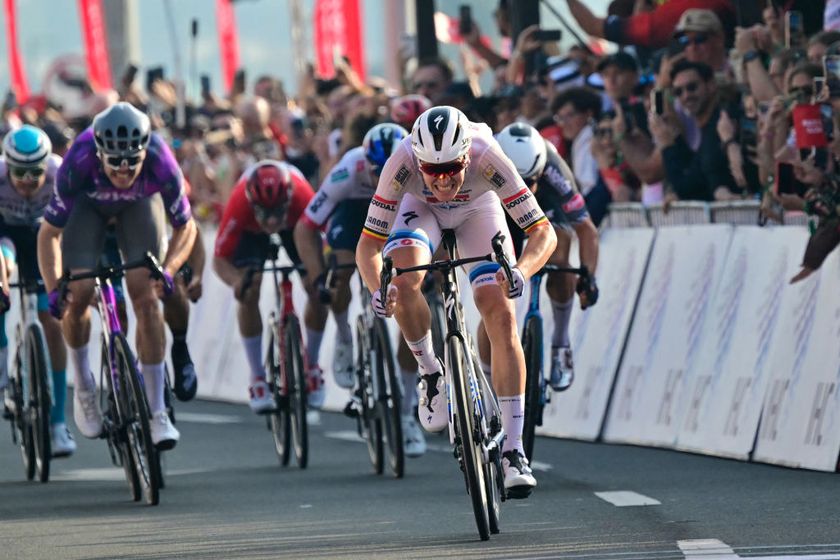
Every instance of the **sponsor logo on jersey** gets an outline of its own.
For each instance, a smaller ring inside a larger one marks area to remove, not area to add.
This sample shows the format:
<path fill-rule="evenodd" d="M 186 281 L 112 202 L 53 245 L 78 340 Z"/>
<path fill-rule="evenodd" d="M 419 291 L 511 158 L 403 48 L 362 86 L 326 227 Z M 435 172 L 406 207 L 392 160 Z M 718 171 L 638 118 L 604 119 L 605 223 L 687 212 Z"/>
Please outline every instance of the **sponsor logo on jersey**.
<path fill-rule="evenodd" d="M 371 199 L 371 206 L 379 207 L 388 212 L 396 212 L 396 201 L 392 201 L 386 200 L 376 196 Z"/>
<path fill-rule="evenodd" d="M 375 232 L 387 232 L 389 226 L 389 222 L 369 215 L 366 220 L 365 227 Z"/>
<path fill-rule="evenodd" d="M 520 192 L 504 201 L 505 208 L 509 210 L 512 209 L 518 205 L 523 203 L 533 196 L 531 194 L 527 189 L 522 189 Z"/>
<path fill-rule="evenodd" d="M 363 172 L 365 168 L 365 164 L 364 160 L 358 160 L 356 163 L 356 172 L 359 173 Z"/>
<path fill-rule="evenodd" d="M 320 191 L 316 196 L 311 202 L 309 206 L 309 210 L 311 214 L 316 214 L 328 197 L 325 191 Z"/>
<path fill-rule="evenodd" d="M 418 215 L 415 211 L 409 211 L 402 214 L 404 221 L 404 223 L 407 227 L 411 221 L 420 217 Z"/>
<path fill-rule="evenodd" d="M 332 173 L 330 176 L 330 182 L 338 182 L 346 180 L 349 176 L 349 171 L 345 168 L 340 168 Z"/>
<path fill-rule="evenodd" d="M 517 224 L 521 226 L 528 224 L 539 214 L 540 210 L 534 209 L 516 219 Z"/>
<path fill-rule="evenodd" d="M 399 169 L 391 182 L 391 185 L 396 192 L 399 192 L 404 186 L 408 179 L 410 174 L 409 169 L 403 165 Z"/>
<path fill-rule="evenodd" d="M 571 199 L 562 205 L 564 212 L 569 213 L 583 209 L 585 206 L 585 201 L 583 197 L 580 193 L 576 193 Z"/>
<path fill-rule="evenodd" d="M 492 165 L 488 165 L 483 172 L 484 177 L 497 188 L 503 187 L 506 183 L 505 179 Z"/>
<path fill-rule="evenodd" d="M 545 176 L 549 179 L 550 183 L 561 193 L 565 195 L 569 193 L 573 190 L 572 184 L 570 182 L 556 166 L 548 165 L 545 172 Z"/>

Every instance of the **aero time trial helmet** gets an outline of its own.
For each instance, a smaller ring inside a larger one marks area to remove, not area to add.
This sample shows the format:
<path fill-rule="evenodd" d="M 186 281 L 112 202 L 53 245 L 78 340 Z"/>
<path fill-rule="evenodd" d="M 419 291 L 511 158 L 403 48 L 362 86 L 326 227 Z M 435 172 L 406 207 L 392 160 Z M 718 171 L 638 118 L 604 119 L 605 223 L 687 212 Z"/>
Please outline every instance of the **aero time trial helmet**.
<path fill-rule="evenodd" d="M 470 131 L 466 126 L 468 121 L 465 115 L 458 109 L 448 106 L 439 106 L 430 109 L 421 114 L 415 123 L 411 133 L 412 139 L 412 148 L 415 155 L 420 161 L 432 164 L 451 162 L 462 158 L 468 154 L 471 146 L 471 138 Z"/>
<path fill-rule="evenodd" d="M 418 117 L 425 111 L 432 107 L 432 103 L 427 97 L 417 94 L 410 94 L 393 99 L 390 104 L 390 116 L 393 121 L 405 127 L 411 127 Z"/>
<path fill-rule="evenodd" d="M 544 170 L 547 159 L 547 151 L 544 139 L 534 127 L 524 123 L 513 123 L 506 127 L 495 136 L 506 156 L 513 162 L 523 180 L 538 178 Z"/>
<path fill-rule="evenodd" d="M 5 160 L 10 167 L 25 168 L 31 168 L 44 167 L 52 149 L 51 141 L 45 132 L 39 128 L 29 125 L 25 125 L 9 132 L 3 137 L 2 147 Z"/>
<path fill-rule="evenodd" d="M 266 209 L 281 209 L 287 206 L 291 198 L 293 190 L 293 184 L 290 170 L 283 162 L 264 160 L 257 163 L 246 183 L 245 190 L 246 196 L 251 204 Z"/>
<path fill-rule="evenodd" d="M 97 148 L 103 155 L 124 158 L 138 156 L 149 144 L 151 132 L 151 124 L 148 116 L 127 102 L 119 102 L 95 116 L 93 123 L 93 132 Z"/>
<path fill-rule="evenodd" d="M 370 129 L 365 136 L 362 144 L 364 153 L 373 173 L 378 176 L 380 173 L 385 163 L 399 143 L 410 134 L 402 127 L 393 123 L 381 123 Z"/>

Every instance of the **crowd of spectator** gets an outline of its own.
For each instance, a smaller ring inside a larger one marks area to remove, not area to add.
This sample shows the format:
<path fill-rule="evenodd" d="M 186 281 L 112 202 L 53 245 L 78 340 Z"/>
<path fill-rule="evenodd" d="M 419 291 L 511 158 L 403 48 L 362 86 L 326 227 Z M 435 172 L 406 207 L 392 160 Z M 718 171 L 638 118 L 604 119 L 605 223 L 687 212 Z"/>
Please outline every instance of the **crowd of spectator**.
<path fill-rule="evenodd" d="M 199 100 L 179 108 L 175 85 L 161 78 L 150 83 L 148 92 L 126 79 L 117 92 L 91 94 L 89 118 L 66 118 L 59 107 L 37 97 L 20 108 L 8 100 L 3 109 L 3 125 L 8 128 L 24 121 L 44 127 L 60 155 L 97 110 L 120 98 L 148 110 L 156 127 L 168 137 L 189 183 L 196 216 L 202 220 L 216 220 L 238 177 L 249 164 L 268 157 L 287 160 L 301 169 L 315 187 L 344 152 L 358 145 L 373 124 L 393 119 L 410 129 L 415 114 L 409 101 L 424 109 L 429 103 L 455 105 L 472 120 L 484 122 L 497 132 L 513 121 L 527 121 L 552 142 L 570 165 L 596 224 L 606 215 L 611 202 L 669 203 L 676 200 L 720 201 L 761 198 L 764 215 L 780 220 L 783 210 L 805 211 L 820 218 L 806 256 L 802 276 L 819 267 L 827 254 L 840 242 L 840 178 L 836 165 L 840 144 L 833 133 L 840 125 L 840 2 L 832 0 L 774 0 L 764 3 L 761 23 L 739 26 L 739 11 L 733 0 L 614 0 L 606 17 L 595 16 L 582 0 L 564 0 L 579 25 L 591 38 L 602 38 L 619 46 L 611 55 L 599 56 L 583 43 L 562 51 L 558 43 L 542 41 L 539 26 L 524 28 L 506 52 L 492 47 L 475 22 L 463 34 L 463 49 L 481 64 L 464 65 L 469 71 L 457 74 L 451 62 L 441 58 L 407 61 L 402 84 L 387 84 L 376 78 L 363 83 L 348 64 L 339 65 L 333 78 L 319 78 L 310 69 L 294 97 L 272 76 L 258 77 L 249 93 L 240 82 L 226 99 L 205 91 Z M 509 0 L 501 0 L 494 11 L 498 34 L 511 37 Z M 482 69 L 493 74 L 492 90 L 481 94 L 475 73 Z"/>

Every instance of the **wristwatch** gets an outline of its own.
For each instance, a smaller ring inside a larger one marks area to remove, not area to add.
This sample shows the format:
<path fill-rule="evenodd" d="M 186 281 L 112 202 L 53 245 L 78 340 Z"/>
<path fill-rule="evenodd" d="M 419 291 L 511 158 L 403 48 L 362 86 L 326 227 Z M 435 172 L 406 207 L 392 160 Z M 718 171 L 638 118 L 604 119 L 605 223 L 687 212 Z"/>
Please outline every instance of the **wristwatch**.
<path fill-rule="evenodd" d="M 754 60 L 762 58 L 762 52 L 758 50 L 752 49 L 744 54 L 742 58 L 744 64 L 748 63 Z"/>

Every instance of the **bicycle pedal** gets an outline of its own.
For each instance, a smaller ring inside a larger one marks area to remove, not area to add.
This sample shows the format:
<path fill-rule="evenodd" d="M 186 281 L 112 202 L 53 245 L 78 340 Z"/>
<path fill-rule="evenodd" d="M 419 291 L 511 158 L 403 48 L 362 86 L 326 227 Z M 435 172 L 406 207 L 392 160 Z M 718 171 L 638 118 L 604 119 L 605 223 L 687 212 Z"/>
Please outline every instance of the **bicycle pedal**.
<path fill-rule="evenodd" d="M 358 405 L 353 401 L 349 401 L 345 406 L 343 410 L 343 414 L 347 417 L 357 419 L 361 417 L 361 414 L 358 408 Z"/>

